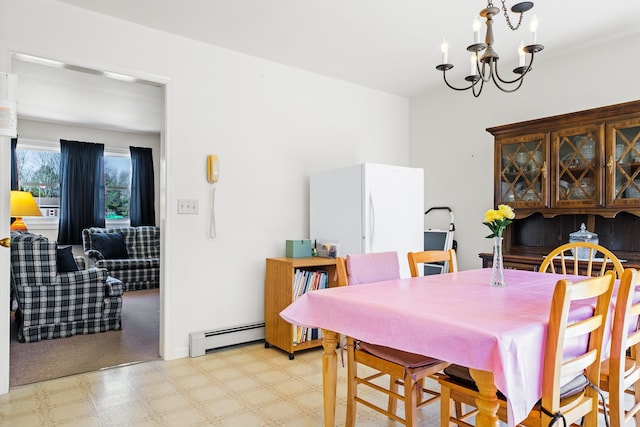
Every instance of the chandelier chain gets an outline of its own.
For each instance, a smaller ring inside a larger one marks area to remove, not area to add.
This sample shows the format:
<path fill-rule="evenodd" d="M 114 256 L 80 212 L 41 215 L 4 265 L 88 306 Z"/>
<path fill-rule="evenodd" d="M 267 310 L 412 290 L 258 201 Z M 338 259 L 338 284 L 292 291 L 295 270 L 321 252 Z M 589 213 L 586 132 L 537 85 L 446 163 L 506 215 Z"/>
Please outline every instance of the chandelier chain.
<path fill-rule="evenodd" d="M 521 25 L 523 18 L 523 12 L 520 12 L 519 17 L 518 24 L 514 27 L 511 22 L 505 3 L 505 0 L 501 0 L 503 12 L 508 26 L 511 30 L 516 31 Z M 488 3 L 491 4 L 491 2 Z"/>

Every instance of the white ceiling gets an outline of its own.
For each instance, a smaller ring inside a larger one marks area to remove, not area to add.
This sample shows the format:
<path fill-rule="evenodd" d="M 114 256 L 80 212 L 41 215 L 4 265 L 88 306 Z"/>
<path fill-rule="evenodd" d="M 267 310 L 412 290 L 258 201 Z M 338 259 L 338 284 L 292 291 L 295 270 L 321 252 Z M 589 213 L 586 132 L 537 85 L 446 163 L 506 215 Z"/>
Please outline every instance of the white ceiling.
<path fill-rule="evenodd" d="M 443 78 L 434 68 L 441 60 L 439 47 L 443 36 L 447 37 L 452 52 L 460 52 L 461 61 L 468 57 L 465 49 L 472 41 L 471 25 L 474 17 L 487 3 L 482 0 L 449 0 L 437 2 L 429 0 L 110 0 L 60 0 L 66 3 L 107 15 L 322 74 L 407 97 L 415 96 Z M 536 13 L 540 22 L 538 41 L 547 48 L 539 55 L 554 55 L 578 42 L 581 47 L 613 37 L 639 31 L 640 17 L 640 0 L 539 0 L 525 16 L 525 28 L 510 35 L 502 15 L 495 17 L 496 49 L 503 58 L 516 57 L 517 46 L 522 38 L 528 43 L 528 22 L 531 15 Z M 467 62 L 457 62 L 453 63 L 467 71 Z M 507 8 L 511 7 L 517 1 L 507 0 Z M 501 0 L 495 0 L 495 7 L 501 7 Z"/>
<path fill-rule="evenodd" d="M 160 133 L 163 114 L 162 88 L 157 85 L 129 82 L 106 77 L 103 73 L 85 69 L 64 67 L 60 64 L 46 65 L 41 63 L 31 62 L 35 59 L 20 55 L 14 55 L 12 62 L 12 73 L 19 75 L 17 106 L 19 119 L 26 119 L 120 131 L 142 133 Z"/>
<path fill-rule="evenodd" d="M 438 2 L 425 0 L 110 0 L 58 0 L 85 9 L 270 60 L 409 98 L 426 92 L 430 87 L 443 84 L 441 74 L 434 67 L 441 62 L 440 43 L 445 35 L 450 46 L 449 61 L 456 66 L 452 77 L 461 83 L 468 69 L 466 46 L 472 43 L 472 19 L 486 5 L 486 1 L 450 0 Z M 529 43 L 528 24 L 531 15 L 536 14 L 540 22 L 537 41 L 546 47 L 536 58 L 537 67 L 544 66 L 545 57 L 557 56 L 577 46 L 581 48 L 640 31 L 640 0 L 610 0 L 606 2 L 591 0 L 537 0 L 533 9 L 525 15 L 523 28 L 516 32 L 509 31 L 502 13 L 494 19 L 495 47 L 501 57 L 502 70 L 517 66 L 517 47 L 521 40 Z M 511 7 L 516 1 L 508 0 L 507 7 Z M 501 0 L 496 0 L 495 7 L 501 7 Z M 20 89 L 25 84 L 21 76 Z"/>

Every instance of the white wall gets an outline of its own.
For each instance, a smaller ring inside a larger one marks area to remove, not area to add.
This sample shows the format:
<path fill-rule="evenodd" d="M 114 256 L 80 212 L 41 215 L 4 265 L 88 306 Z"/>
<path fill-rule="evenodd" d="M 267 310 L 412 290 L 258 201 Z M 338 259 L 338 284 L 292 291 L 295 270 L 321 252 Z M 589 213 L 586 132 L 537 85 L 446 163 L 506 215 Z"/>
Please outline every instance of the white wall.
<path fill-rule="evenodd" d="M 284 256 L 284 240 L 308 237 L 308 176 L 311 171 L 367 161 L 403 165 L 409 162 L 409 100 L 189 40 L 92 13 L 50 0 L 0 0 L 0 65 L 8 63 L 11 50 L 51 58 L 91 68 L 102 69 L 167 82 L 166 163 L 161 159 L 161 193 L 167 196 L 161 203 L 161 225 L 164 231 L 162 296 L 165 310 L 163 353 L 168 360 L 188 355 L 188 333 L 194 331 L 264 320 L 263 288 L 265 257 Z M 216 194 L 217 239 L 208 238 L 209 212 L 208 206 L 209 188 L 205 178 L 206 155 L 211 153 L 220 155 L 221 173 Z M 199 199 L 200 215 L 176 215 L 177 199 Z M 3 279 L 0 298 L 8 298 L 8 287 Z M 6 319 L 1 317 L 0 327 L 6 327 Z"/>
<path fill-rule="evenodd" d="M 511 94 L 500 92 L 493 84 L 486 86 L 479 98 L 474 98 L 470 92 L 456 92 L 445 87 L 444 83 L 411 101 L 411 165 L 425 168 L 425 206 L 449 205 L 454 210 L 456 227 L 455 238 L 458 242 L 459 269 L 477 268 L 481 266 L 479 252 L 491 252 L 491 241 L 484 238 L 490 232 L 482 223 L 486 209 L 493 209 L 493 138 L 485 128 L 640 99 L 640 86 L 637 82 L 640 58 L 636 53 L 640 40 L 640 33 L 622 39 L 606 40 L 597 46 L 560 55 L 549 45 L 536 58 L 535 68 L 519 91 Z"/>

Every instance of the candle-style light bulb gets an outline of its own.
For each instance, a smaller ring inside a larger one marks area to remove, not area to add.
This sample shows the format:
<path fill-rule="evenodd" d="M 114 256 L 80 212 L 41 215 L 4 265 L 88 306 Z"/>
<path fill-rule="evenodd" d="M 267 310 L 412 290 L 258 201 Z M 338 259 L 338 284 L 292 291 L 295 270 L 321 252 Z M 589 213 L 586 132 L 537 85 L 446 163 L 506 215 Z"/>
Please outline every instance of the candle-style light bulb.
<path fill-rule="evenodd" d="M 441 44 L 442 60 L 442 64 L 447 64 L 448 62 L 448 44 L 444 36 Z"/>
<path fill-rule="evenodd" d="M 519 67 L 523 67 L 525 63 L 525 59 L 524 42 L 522 41 L 521 40 L 518 51 L 519 63 Z"/>
<path fill-rule="evenodd" d="M 537 41 L 537 33 L 539 25 L 539 21 L 537 17 L 537 15 L 533 15 L 530 22 L 529 27 L 529 28 L 531 35 L 531 43 L 536 45 Z"/>
<path fill-rule="evenodd" d="M 474 44 L 475 44 L 479 43 L 480 39 L 479 40 L 479 35 L 481 24 L 480 18 L 476 15 L 474 18 L 473 25 L 472 24 L 473 32 L 473 36 Z"/>
<path fill-rule="evenodd" d="M 476 60 L 476 56 L 473 52 L 470 57 L 470 75 L 476 75 L 477 73 Z"/>

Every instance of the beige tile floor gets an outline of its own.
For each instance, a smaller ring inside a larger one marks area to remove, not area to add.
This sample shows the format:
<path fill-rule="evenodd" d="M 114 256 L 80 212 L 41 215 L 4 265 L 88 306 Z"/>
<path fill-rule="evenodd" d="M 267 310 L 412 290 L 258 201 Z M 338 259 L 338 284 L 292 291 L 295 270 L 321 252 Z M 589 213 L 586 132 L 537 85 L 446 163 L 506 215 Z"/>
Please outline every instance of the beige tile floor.
<path fill-rule="evenodd" d="M 264 426 L 322 426 L 322 376 L 321 349 L 316 349 L 298 353 L 292 362 L 287 354 L 274 348 L 265 349 L 261 342 L 212 352 L 202 357 L 167 361 L 153 361 L 67 377 L 12 389 L 8 394 L 0 396 L 0 425 L 16 427 L 57 426 L 216 426 L 241 427 Z M 339 360 L 336 417 L 336 425 L 344 425 L 346 406 L 346 367 L 342 367 Z M 391 426 L 397 425 L 369 408 L 358 406 L 357 422 L 358 427 Z M 420 426 L 439 426 L 438 405 L 431 405 L 420 413 Z"/>
<path fill-rule="evenodd" d="M 82 427 L 101 426 L 205 426 L 248 427 L 260 426 L 323 427 L 321 348 L 297 353 L 292 362 L 287 354 L 274 348 L 265 349 L 262 342 L 220 350 L 197 358 L 188 358 L 171 361 L 153 361 L 82 374 L 14 388 L 8 394 L 0 395 L 0 427 L 75 426 Z M 357 414 L 357 427 L 394 426 L 398 424 L 359 404 Z M 341 366 L 339 356 L 336 419 L 336 425 L 344 425 L 346 406 L 346 368 Z M 439 423 L 439 409 L 437 403 L 419 411 L 419 427 L 437 427 Z M 378 404 L 384 405 L 385 398 L 362 389 L 369 399 L 378 399 Z M 602 416 L 599 425 L 605 425 Z M 402 411 L 402 403 L 397 410 Z"/>

